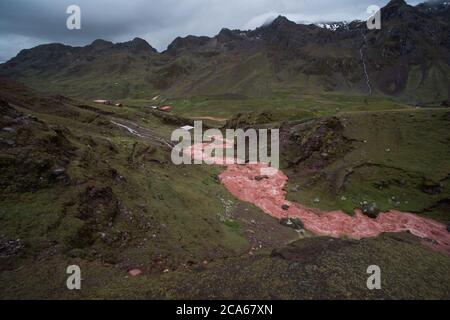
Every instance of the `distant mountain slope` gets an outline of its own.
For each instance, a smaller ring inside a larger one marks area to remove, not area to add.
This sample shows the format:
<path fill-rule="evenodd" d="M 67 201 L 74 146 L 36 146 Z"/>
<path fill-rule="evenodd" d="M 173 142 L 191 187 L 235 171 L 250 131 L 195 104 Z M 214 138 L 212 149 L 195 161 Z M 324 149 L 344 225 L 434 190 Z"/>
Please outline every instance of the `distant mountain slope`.
<path fill-rule="evenodd" d="M 100 96 L 113 98 L 142 97 L 162 93 L 173 96 L 236 94 L 255 96 L 273 95 L 279 92 L 297 92 L 314 93 L 333 92 L 395 96 L 410 102 L 426 102 L 447 100 L 449 96 L 450 75 L 449 3 L 443 1 L 424 4 L 413 7 L 408 5 L 402 0 L 392 0 L 382 10 L 382 30 L 368 30 L 365 22 L 338 23 L 319 25 L 297 24 L 281 16 L 268 25 L 249 31 L 223 29 L 214 38 L 190 36 L 175 39 L 164 52 L 158 53 L 144 40 L 137 38 L 130 42 L 115 44 L 100 39 L 85 47 L 72 47 L 59 44 L 44 45 L 22 51 L 14 58 L 0 66 L 0 75 L 12 77 L 40 90 L 59 92 L 78 97 L 91 98 Z"/>

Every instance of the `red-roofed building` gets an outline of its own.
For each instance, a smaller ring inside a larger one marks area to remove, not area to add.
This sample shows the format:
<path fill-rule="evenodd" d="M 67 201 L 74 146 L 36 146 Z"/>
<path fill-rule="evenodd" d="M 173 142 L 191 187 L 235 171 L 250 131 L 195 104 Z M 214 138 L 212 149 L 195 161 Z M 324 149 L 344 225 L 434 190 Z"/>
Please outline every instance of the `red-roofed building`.
<path fill-rule="evenodd" d="M 158 108 L 160 111 L 169 111 L 173 108 L 170 106 L 162 106 Z"/>

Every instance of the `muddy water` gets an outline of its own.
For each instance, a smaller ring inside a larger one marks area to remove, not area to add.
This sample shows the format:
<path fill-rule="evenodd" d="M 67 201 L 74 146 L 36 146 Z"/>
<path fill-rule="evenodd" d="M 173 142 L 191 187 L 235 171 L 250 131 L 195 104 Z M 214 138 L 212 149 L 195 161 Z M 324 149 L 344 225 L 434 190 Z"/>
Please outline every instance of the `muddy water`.
<path fill-rule="evenodd" d="M 286 193 L 283 189 L 288 179 L 284 173 L 273 168 L 268 168 L 266 164 L 260 163 L 252 163 L 243 165 L 229 164 L 230 159 L 215 158 L 205 154 L 204 150 L 208 143 L 193 145 L 188 151 L 193 158 L 208 160 L 218 165 L 226 166 L 226 170 L 219 175 L 220 181 L 234 196 L 243 201 L 249 202 L 260 208 L 266 213 L 276 218 L 289 217 L 297 217 L 301 219 L 306 229 L 319 235 L 325 235 L 333 237 L 345 236 L 356 239 L 376 236 L 384 232 L 397 232 L 408 231 L 421 238 L 436 241 L 431 247 L 450 255 L 450 235 L 444 224 L 410 213 L 392 210 L 381 214 L 375 219 L 369 218 L 357 210 L 353 217 L 339 210 L 333 211 L 324 211 L 308 208 L 298 203 L 290 202 L 285 199 Z M 288 210 L 281 209 L 284 204 L 290 205 Z M 260 179 L 261 175 L 265 177 Z"/>

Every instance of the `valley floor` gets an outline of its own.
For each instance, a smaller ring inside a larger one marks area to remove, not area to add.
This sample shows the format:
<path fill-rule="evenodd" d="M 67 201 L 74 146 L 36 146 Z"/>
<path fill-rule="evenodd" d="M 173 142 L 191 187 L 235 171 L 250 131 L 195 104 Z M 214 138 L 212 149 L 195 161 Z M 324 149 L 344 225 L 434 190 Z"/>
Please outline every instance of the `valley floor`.
<path fill-rule="evenodd" d="M 73 299 L 111 298 L 116 299 L 219 299 L 400 299 L 450 299 L 450 257 L 434 249 L 433 239 L 426 241 L 408 233 L 386 233 L 359 241 L 345 236 L 331 238 L 287 227 L 255 206 L 233 196 L 219 181 L 224 168 L 213 166 L 172 165 L 170 158 L 171 143 L 169 137 L 173 129 L 191 123 L 189 119 L 141 107 L 97 106 L 58 96 L 44 97 L 13 82 L 1 82 L 0 188 L 0 298 Z M 285 118 L 286 113 L 274 114 L 269 110 L 237 116 L 204 112 L 191 116 L 228 118 L 228 125 L 241 123 L 256 127 L 277 124 L 282 127 L 282 170 L 290 178 L 286 189 L 289 200 L 325 210 L 340 209 L 350 213 L 364 201 L 377 203 L 381 210 L 400 209 L 448 223 L 450 218 L 447 202 L 450 196 L 448 159 L 450 155 L 449 109 L 417 109 L 404 106 L 394 111 L 326 110 L 325 103 L 321 106 L 326 114 L 297 119 Z M 73 264 L 81 266 L 82 290 L 68 291 L 66 267 Z M 378 265 L 381 270 L 382 289 L 369 291 L 366 285 L 369 265 Z M 128 271 L 141 270 L 140 275 L 132 276 Z"/>

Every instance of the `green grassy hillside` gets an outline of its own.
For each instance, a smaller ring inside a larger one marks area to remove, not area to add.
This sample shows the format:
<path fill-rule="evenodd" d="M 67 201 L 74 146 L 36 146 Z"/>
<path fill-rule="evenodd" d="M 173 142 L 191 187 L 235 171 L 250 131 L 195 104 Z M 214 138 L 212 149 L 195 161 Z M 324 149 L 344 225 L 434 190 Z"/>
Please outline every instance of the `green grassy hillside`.
<path fill-rule="evenodd" d="M 449 257 L 432 250 L 415 237 L 406 234 L 386 235 L 360 241 L 317 237 L 307 232 L 299 233 L 281 224 L 255 207 L 232 197 L 218 181 L 217 176 L 223 169 L 209 166 L 175 166 L 170 162 L 167 140 L 174 128 L 189 123 L 188 119 L 138 106 L 96 106 L 59 96 L 43 96 L 14 82 L 2 80 L 0 99 L 1 114 L 0 151 L 1 180 L 0 213 L 0 298 L 256 298 L 270 299 L 317 298 L 449 298 Z M 224 115 L 249 126 L 282 125 L 282 151 L 283 169 L 289 176 L 289 198 L 316 207 L 351 210 L 362 201 L 375 201 L 383 209 L 396 208 L 415 211 L 448 222 L 448 158 L 449 154 L 448 109 L 415 109 L 386 100 L 362 102 L 362 97 L 348 97 L 347 109 L 342 95 L 300 99 L 298 105 L 314 103 L 318 108 L 309 111 L 283 107 L 284 99 L 271 101 L 281 107 L 274 115 L 256 112 L 232 116 L 232 111 L 252 110 L 257 102 L 245 99 L 224 97 L 196 98 L 184 106 L 174 102 L 180 114 L 188 115 L 189 108 L 205 111 L 197 115 L 212 115 L 218 102 L 231 107 Z M 383 290 L 374 292 L 366 289 L 367 266 L 375 262 L 383 268 Z M 82 267 L 82 290 L 77 293 L 65 288 L 66 268 L 71 263 Z M 299 162 L 290 163 L 314 138 L 319 146 Z M 298 132 L 307 138 L 303 144 L 288 145 Z M 134 128 L 141 136 L 132 134 L 116 123 Z M 134 278 L 127 272 L 136 267 L 143 272 Z M 332 130 L 318 130 L 323 126 Z"/>
<path fill-rule="evenodd" d="M 449 141 L 450 141 L 449 121 L 450 109 L 408 109 L 395 111 L 342 113 L 333 118 L 328 118 L 285 127 L 290 135 L 290 141 L 285 141 L 284 164 L 290 178 L 289 182 L 290 190 L 299 185 L 300 192 L 290 192 L 289 197 L 310 206 L 331 209 L 340 208 L 352 213 L 354 208 L 360 208 L 363 202 L 376 203 L 381 210 L 397 209 L 403 211 L 415 212 L 438 219 L 446 223 L 449 219 L 448 203 L 450 196 L 449 182 L 450 166 L 447 160 L 450 155 Z M 299 147 L 293 147 L 297 136 L 304 137 Z M 317 139 L 317 144 L 311 152 L 310 146 Z M 303 157 L 298 163 L 298 157 Z M 312 140 L 307 139 L 314 136 Z"/>

